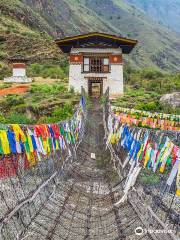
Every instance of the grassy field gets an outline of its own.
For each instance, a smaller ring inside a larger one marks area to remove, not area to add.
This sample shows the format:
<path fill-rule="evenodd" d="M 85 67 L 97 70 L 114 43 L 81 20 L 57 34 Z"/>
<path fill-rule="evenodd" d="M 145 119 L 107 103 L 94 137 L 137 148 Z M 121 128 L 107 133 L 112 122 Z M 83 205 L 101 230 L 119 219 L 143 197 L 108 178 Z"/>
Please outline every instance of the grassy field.
<path fill-rule="evenodd" d="M 68 91 L 68 86 L 66 78 L 62 80 L 49 78 L 35 77 L 32 84 L 28 84 L 29 90 L 22 94 L 9 94 L 5 96 L 0 96 L 0 123 L 21 123 L 25 124 L 34 123 L 51 123 L 56 122 L 70 118 L 73 114 L 75 105 L 79 102 L 79 95 L 75 94 L 73 90 Z M 17 84 L 10 85 L 1 83 L 0 88 L 6 88 L 12 86 L 17 86 Z"/>
<path fill-rule="evenodd" d="M 8 94 L 4 96 L 0 96 L 0 123 L 47 123 L 60 121 L 71 117 L 73 113 L 74 107 L 79 101 L 79 95 L 75 94 L 73 90 L 74 89 L 68 90 L 68 63 L 66 59 L 64 59 L 58 65 L 50 64 L 29 64 L 27 68 L 28 76 L 32 77 L 33 81 L 32 84 L 28 84 L 28 91 L 20 94 Z M 164 73 L 154 69 L 135 70 L 128 66 L 126 66 L 124 71 L 125 93 L 123 96 L 113 100 L 112 104 L 118 106 L 150 111 L 158 111 L 168 113 L 173 113 L 180 114 L 180 108 L 173 108 L 169 106 L 164 106 L 160 104 L 160 97 L 164 94 L 180 90 L 180 73 L 172 74 Z M 0 89 L 7 89 L 10 87 L 16 86 L 16 84 L 5 84 L 0 80 Z"/>

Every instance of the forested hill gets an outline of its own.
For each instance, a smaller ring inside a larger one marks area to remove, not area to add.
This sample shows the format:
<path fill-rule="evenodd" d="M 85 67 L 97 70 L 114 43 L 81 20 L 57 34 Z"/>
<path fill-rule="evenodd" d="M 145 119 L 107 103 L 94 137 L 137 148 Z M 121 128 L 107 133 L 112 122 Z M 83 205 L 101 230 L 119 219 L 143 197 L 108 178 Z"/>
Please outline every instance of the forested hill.
<path fill-rule="evenodd" d="M 2 65 L 7 58 L 19 54 L 27 57 L 34 61 L 43 61 L 50 58 L 58 59 L 62 56 L 56 47 L 53 41 L 54 38 L 89 32 L 90 31 L 97 31 L 106 32 L 118 35 L 122 35 L 139 40 L 139 44 L 134 51 L 130 58 L 131 66 L 140 67 L 147 67 L 151 66 L 160 68 L 164 70 L 175 71 L 180 70 L 180 35 L 157 23 L 145 14 L 143 11 L 131 4 L 126 0 L 104 0 L 102 1 L 92 0 L 23 0 L 0 0 L 0 8 L 1 12 L 0 17 L 0 61 Z"/>

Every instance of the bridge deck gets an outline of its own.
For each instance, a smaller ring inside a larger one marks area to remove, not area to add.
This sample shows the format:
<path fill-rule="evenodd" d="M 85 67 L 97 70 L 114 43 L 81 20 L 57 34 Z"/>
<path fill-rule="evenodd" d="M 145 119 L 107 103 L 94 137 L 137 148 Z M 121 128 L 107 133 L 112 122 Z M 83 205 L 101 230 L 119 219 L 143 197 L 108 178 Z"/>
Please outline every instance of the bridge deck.
<path fill-rule="evenodd" d="M 52 195 L 30 225 L 27 231 L 21 237 L 21 239 L 32 240 L 46 240 L 83 240 L 87 239 L 96 240 L 136 239 L 140 239 L 134 234 L 135 227 L 143 226 L 132 207 L 128 202 L 118 208 L 113 205 L 120 197 L 118 192 L 113 192 L 112 189 L 113 184 L 115 184 L 116 176 L 110 164 L 110 154 L 104 142 L 104 132 L 102 120 L 103 116 L 102 111 L 98 104 L 94 101 L 92 106 L 88 112 L 85 134 L 84 138 L 79 147 L 77 153 L 77 159 L 67 171 L 63 178 L 59 179 Z M 142 235 L 141 239 L 152 239 L 147 235 Z M 96 159 L 91 159 L 91 153 L 95 153 Z"/>

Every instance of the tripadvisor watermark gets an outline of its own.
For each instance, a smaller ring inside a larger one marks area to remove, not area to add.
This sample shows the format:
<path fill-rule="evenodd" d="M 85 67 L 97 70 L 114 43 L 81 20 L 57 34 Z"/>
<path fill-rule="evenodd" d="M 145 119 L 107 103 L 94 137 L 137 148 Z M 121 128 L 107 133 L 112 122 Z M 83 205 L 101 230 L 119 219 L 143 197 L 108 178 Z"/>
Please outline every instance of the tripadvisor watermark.
<path fill-rule="evenodd" d="M 169 229 L 148 229 L 140 227 L 137 227 L 135 230 L 135 234 L 138 236 L 149 233 L 150 234 L 154 233 L 155 234 L 173 234 L 177 231 Z"/>

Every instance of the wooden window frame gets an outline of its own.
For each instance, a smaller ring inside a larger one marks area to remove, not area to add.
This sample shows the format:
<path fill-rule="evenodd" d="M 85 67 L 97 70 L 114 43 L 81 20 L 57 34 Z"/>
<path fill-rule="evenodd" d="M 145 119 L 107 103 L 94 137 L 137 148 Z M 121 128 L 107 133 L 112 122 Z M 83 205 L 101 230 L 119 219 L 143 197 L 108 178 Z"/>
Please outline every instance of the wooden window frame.
<path fill-rule="evenodd" d="M 103 64 L 104 59 L 108 59 L 108 64 L 109 62 L 109 57 L 101 57 L 97 56 L 97 57 L 95 56 L 89 57 L 84 56 L 83 59 L 83 71 L 81 72 L 86 73 L 110 73 L 110 64 L 106 65 Z M 85 64 L 85 63 L 84 59 L 87 58 L 89 59 L 89 64 Z M 89 66 L 89 71 L 85 71 L 85 66 Z M 105 70 L 103 69 L 107 68 L 107 70 Z"/>

